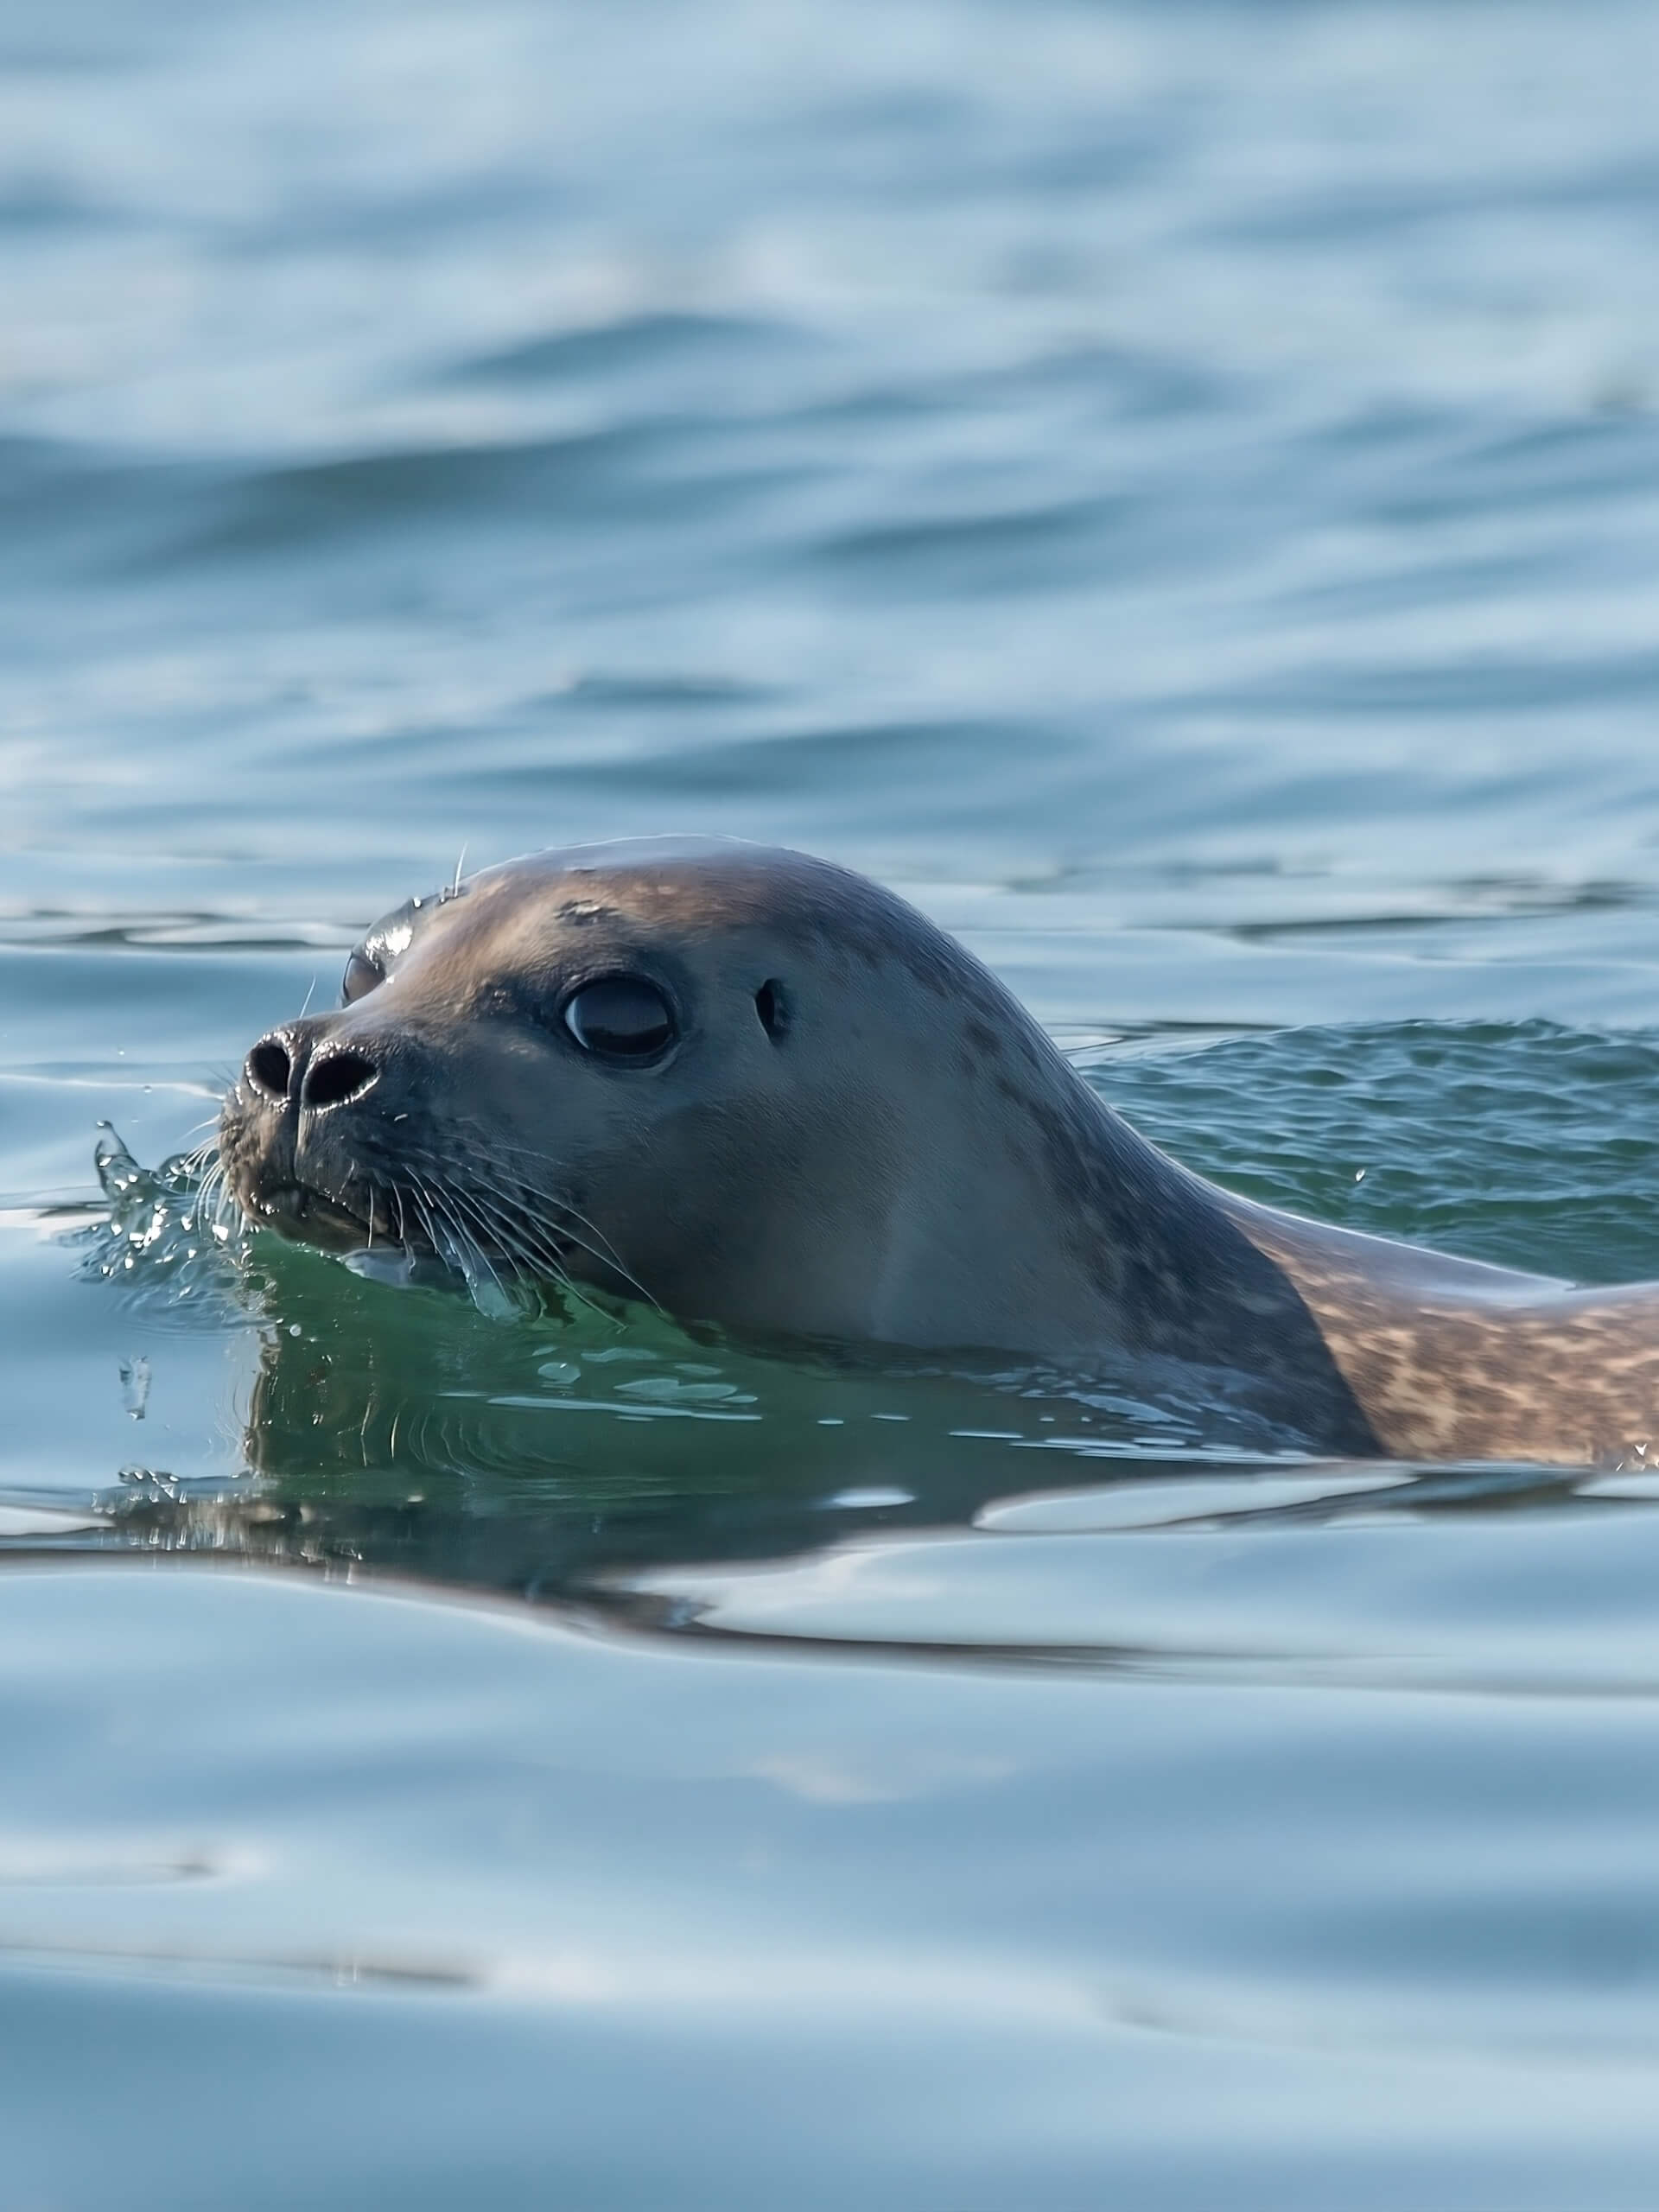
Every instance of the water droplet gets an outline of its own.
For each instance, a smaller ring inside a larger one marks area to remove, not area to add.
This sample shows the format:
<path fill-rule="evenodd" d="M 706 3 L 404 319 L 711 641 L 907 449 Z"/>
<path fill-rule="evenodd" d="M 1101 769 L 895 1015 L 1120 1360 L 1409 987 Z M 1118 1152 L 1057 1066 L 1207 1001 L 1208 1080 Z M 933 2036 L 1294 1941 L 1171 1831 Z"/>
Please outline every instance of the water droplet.
<path fill-rule="evenodd" d="M 120 1362 L 119 1371 L 124 1410 L 134 1419 L 141 1420 L 144 1417 L 151 1376 L 150 1366 L 147 1358 L 135 1355 Z"/>

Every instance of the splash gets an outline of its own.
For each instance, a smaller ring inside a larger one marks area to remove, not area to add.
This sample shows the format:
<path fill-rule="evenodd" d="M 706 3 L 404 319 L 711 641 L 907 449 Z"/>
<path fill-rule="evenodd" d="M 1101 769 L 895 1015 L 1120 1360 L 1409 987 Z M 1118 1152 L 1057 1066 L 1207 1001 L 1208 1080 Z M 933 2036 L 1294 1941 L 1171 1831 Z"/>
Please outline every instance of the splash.
<path fill-rule="evenodd" d="M 213 1147 L 170 1156 L 151 1169 L 140 1164 L 110 1123 L 104 1122 L 95 1147 L 93 1161 L 104 1206 L 69 1240 L 81 1248 L 80 1272 L 89 1279 L 118 1283 L 147 1296 L 162 1293 L 168 1303 L 226 1307 L 234 1302 L 247 1252 L 248 1236 L 226 1201 Z"/>
<path fill-rule="evenodd" d="M 215 1147 L 171 1155 L 150 1168 L 138 1161 L 111 1124 L 102 1122 L 93 1162 L 104 1204 L 73 1232 L 68 1241 L 82 1248 L 81 1273 L 89 1279 L 114 1282 L 149 1301 L 245 1316 L 253 1232 L 227 1194 Z M 440 1231 L 436 1253 L 423 1255 L 392 1244 L 334 1256 L 353 1274 L 390 1287 L 462 1288 L 478 1312 L 495 1321 L 537 1318 L 556 1300 L 551 1290 L 499 1270 L 479 1249 Z"/>

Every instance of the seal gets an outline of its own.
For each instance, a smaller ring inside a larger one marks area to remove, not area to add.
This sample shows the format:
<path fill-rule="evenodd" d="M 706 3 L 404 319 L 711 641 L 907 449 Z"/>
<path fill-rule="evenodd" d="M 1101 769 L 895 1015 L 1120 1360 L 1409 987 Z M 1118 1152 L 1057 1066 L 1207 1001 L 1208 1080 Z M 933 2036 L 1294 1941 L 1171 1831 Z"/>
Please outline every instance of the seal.
<path fill-rule="evenodd" d="M 1136 1134 L 1080 1077 L 1028 1013 L 968 950 L 892 893 L 812 856 L 731 842 L 639 841 L 543 853 L 493 868 L 388 916 L 349 955 L 339 1007 L 286 1022 L 257 1041 L 221 1109 L 219 1152 L 228 1185 L 251 1222 L 334 1250 L 385 1244 L 500 1282 L 527 1277 L 652 1300 L 675 1315 L 754 1335 L 1023 1355 L 1084 1370 L 1107 1361 L 1201 1376 L 1316 1450 L 1432 1460 L 1503 1459 L 1583 1465 L 1640 1461 L 1659 1433 L 1659 1284 L 1590 1291 L 1308 1221 L 1239 1198 L 1192 1173 Z"/>

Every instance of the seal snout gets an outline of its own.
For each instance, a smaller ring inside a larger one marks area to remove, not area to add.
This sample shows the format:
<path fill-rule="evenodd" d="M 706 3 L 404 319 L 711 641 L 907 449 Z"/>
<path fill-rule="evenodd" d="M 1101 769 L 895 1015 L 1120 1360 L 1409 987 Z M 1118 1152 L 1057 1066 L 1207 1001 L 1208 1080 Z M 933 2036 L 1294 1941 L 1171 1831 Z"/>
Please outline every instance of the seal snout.
<path fill-rule="evenodd" d="M 373 1182 L 364 1175 L 364 1163 L 374 1156 L 376 1129 L 352 1113 L 336 1114 L 378 1090 L 387 1070 L 378 1046 L 331 1035 L 332 1016 L 293 1021 L 261 1037 L 246 1055 L 240 1080 L 227 1094 L 220 1111 L 219 1147 L 229 1186 L 249 1215 L 288 1236 L 341 1249 L 359 1243 L 382 1226 Z M 387 1094 L 382 1090 L 366 1113 L 374 1119 Z"/>
<path fill-rule="evenodd" d="M 353 1249 L 388 1228 L 383 1195 L 375 1189 L 378 1113 L 387 1092 L 380 1087 L 387 1068 L 376 1046 L 330 1035 L 331 1016 L 288 1023 L 261 1038 L 246 1054 L 240 1079 L 227 1094 L 221 1107 L 219 1141 L 228 1186 L 250 1217 L 281 1233 L 331 1249 Z M 365 1122 L 346 1109 L 377 1091 Z"/>
<path fill-rule="evenodd" d="M 303 1110 L 317 1112 L 360 1098 L 379 1080 L 380 1070 L 375 1061 L 358 1046 L 316 1045 L 296 1028 L 271 1032 L 253 1046 L 245 1064 L 245 1077 L 251 1091 L 268 1103 L 281 1106 L 296 1103 Z"/>

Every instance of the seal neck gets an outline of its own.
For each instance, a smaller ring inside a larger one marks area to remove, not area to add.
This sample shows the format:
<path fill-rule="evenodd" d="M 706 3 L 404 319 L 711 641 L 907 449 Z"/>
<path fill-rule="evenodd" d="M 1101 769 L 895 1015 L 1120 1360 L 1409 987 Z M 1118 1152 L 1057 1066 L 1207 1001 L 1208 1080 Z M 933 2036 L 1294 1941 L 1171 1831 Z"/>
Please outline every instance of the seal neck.
<path fill-rule="evenodd" d="M 922 1315 L 931 1340 L 1033 1351 L 1084 1366 L 1103 1357 L 1224 1371 L 1230 1399 L 1322 1449 L 1365 1453 L 1379 1447 L 1292 1278 L 1230 1216 L 1224 1194 L 1180 1166 L 1128 1127 L 1046 1038 L 1030 1080 L 1001 1086 L 995 1111 L 982 1116 L 968 1156 L 987 1160 L 971 1191 L 925 1176 L 919 1205 L 899 1211 L 885 1276 L 889 1308 L 912 1326 Z"/>

